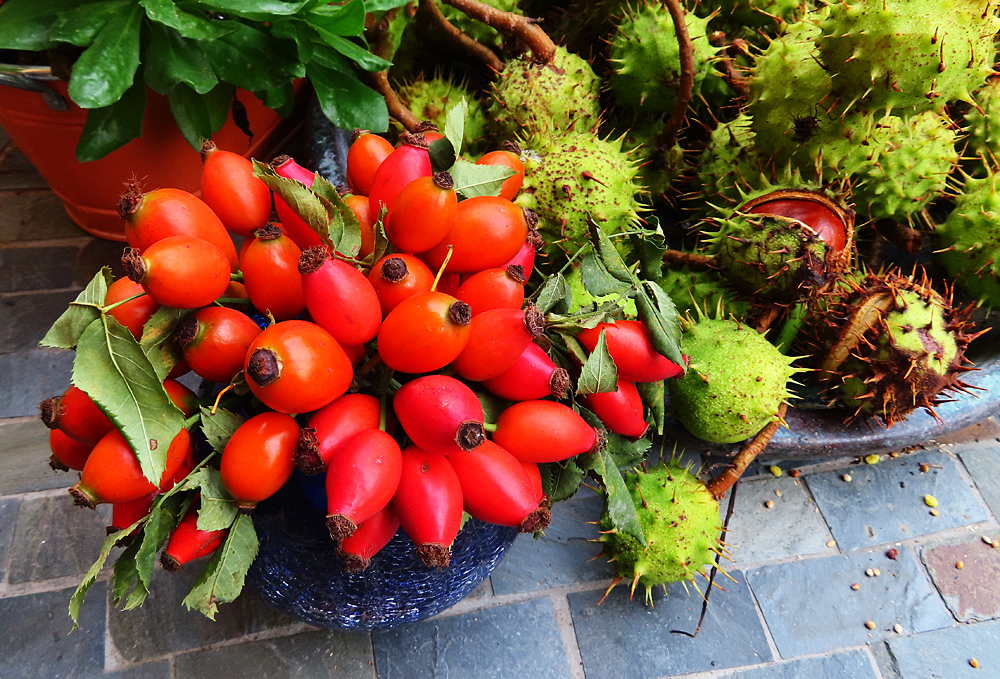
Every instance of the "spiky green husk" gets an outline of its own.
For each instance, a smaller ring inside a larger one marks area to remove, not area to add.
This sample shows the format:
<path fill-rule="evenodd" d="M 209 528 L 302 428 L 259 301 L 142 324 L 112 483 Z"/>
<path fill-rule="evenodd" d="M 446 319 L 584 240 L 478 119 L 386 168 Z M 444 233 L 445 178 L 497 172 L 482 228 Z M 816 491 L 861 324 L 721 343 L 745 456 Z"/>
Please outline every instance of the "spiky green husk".
<path fill-rule="evenodd" d="M 770 27 L 779 22 L 796 23 L 809 11 L 809 3 L 805 0 L 707 0 L 700 3 L 701 11 L 705 12 L 719 9 L 718 19 L 712 24 L 725 29 L 728 35 L 734 27 Z"/>
<path fill-rule="evenodd" d="M 762 171 L 754 146 L 754 134 L 751 128 L 751 118 L 744 114 L 727 123 L 721 124 L 714 129 L 709 142 L 702 153 L 697 164 L 698 179 L 705 198 L 715 203 L 735 206 L 741 202 L 740 185 L 760 175 Z"/>
<path fill-rule="evenodd" d="M 633 593 L 638 583 L 646 587 L 646 602 L 651 602 L 652 587 L 669 583 L 693 580 L 696 574 L 715 563 L 715 557 L 720 551 L 719 533 L 721 529 L 718 504 L 703 482 L 677 461 L 671 460 L 646 470 L 624 473 L 624 479 L 646 541 L 643 545 L 638 539 L 614 526 L 606 501 L 601 520 L 601 541 L 604 555 L 611 559 L 618 577 L 630 582 Z"/>
<path fill-rule="evenodd" d="M 488 110 L 491 128 L 499 137 L 511 140 L 518 136 L 534 134 L 561 134 L 597 129 L 600 113 L 600 80 L 587 61 L 559 46 L 549 63 L 540 65 L 533 61 L 530 55 L 509 61 L 494 85 L 494 99 Z"/>
<path fill-rule="evenodd" d="M 932 414 L 944 391 L 963 389 L 959 375 L 969 369 L 963 366 L 966 346 L 972 338 L 964 332 L 968 311 L 955 311 L 950 301 L 934 290 L 927 278 L 920 280 L 889 273 L 844 279 L 841 290 L 836 291 L 834 302 L 827 305 L 823 319 L 828 327 L 820 326 L 819 333 L 837 338 L 824 359 L 821 375 L 837 375 L 836 393 L 840 401 L 854 411 L 849 421 L 861 416 L 878 418 L 887 426 L 903 420 L 914 410 L 925 407 Z"/>
<path fill-rule="evenodd" d="M 818 25 L 808 20 L 788 25 L 785 31 L 773 40 L 755 60 L 748 79 L 749 94 L 748 111 L 752 118 L 752 128 L 755 134 L 755 142 L 760 148 L 776 150 L 779 161 L 788 160 L 791 150 L 811 139 L 815 117 L 821 113 L 820 107 L 832 88 L 831 79 L 818 61 L 818 51 L 813 41 L 823 33 Z"/>
<path fill-rule="evenodd" d="M 683 147 L 678 143 L 665 150 L 658 148 L 657 139 L 663 131 L 665 123 L 664 118 L 643 116 L 632 120 L 617 120 L 609 136 L 614 137 L 623 136 L 623 149 L 631 151 L 636 162 L 639 166 L 636 181 L 647 189 L 651 197 L 657 198 L 673 194 L 687 169 Z"/>
<path fill-rule="evenodd" d="M 676 305 L 679 314 L 689 315 L 701 308 L 705 313 L 709 309 L 715 309 L 721 301 L 727 312 L 738 318 L 745 317 L 751 308 L 746 302 L 737 298 L 737 294 L 720 274 L 711 270 L 697 270 L 686 267 L 678 267 L 665 272 L 658 283 Z"/>
<path fill-rule="evenodd" d="M 953 281 L 972 296 L 995 308 L 1000 307 L 1000 204 L 1000 177 L 992 172 L 983 178 L 968 178 L 948 219 L 937 227 L 936 232 L 940 239 L 940 250 L 938 255 Z"/>
<path fill-rule="evenodd" d="M 965 155 L 975 157 L 975 162 L 969 163 L 968 171 L 978 176 L 985 176 L 985 165 L 1000 166 L 1000 79 L 994 78 L 974 94 L 977 107 L 973 107 L 965 114 L 965 125 L 967 136 L 967 145 Z"/>
<path fill-rule="evenodd" d="M 691 434 L 708 441 L 723 443 L 733 443 L 747 439 L 776 419 L 780 404 L 790 397 L 787 385 L 790 377 L 800 370 L 790 366 L 794 358 L 783 355 L 766 338 L 749 327 L 730 319 L 700 317 L 696 322 L 689 319 L 684 320 L 681 349 L 690 359 L 687 374 L 677 379 L 668 381 L 673 414 Z"/>
<path fill-rule="evenodd" d="M 439 4 L 442 13 L 446 19 L 470 37 L 483 44 L 497 49 L 503 45 L 503 35 L 494 29 L 482 22 L 471 18 L 462 11 L 444 3 Z M 524 14 L 519 7 L 518 0 L 480 0 L 490 6 L 503 11 L 520 15 Z"/>
<path fill-rule="evenodd" d="M 546 241 L 545 250 L 550 253 L 559 249 L 572 254 L 587 241 L 589 232 L 587 217 L 591 216 L 608 235 L 627 229 L 639 220 L 638 211 L 644 209 L 635 197 L 643 192 L 636 182 L 637 169 L 634 162 L 622 148 L 622 139 L 602 139 L 595 134 L 585 133 L 554 137 L 537 136 L 522 144 L 525 176 L 521 192 L 514 202 L 520 206 L 534 211 L 539 217 L 538 230 Z"/>
<path fill-rule="evenodd" d="M 857 0 L 830 4 L 829 16 L 820 23 L 824 34 L 817 42 L 824 65 L 833 77 L 834 95 L 861 108 L 896 110 L 902 116 L 929 110 L 940 110 L 951 101 L 971 100 L 971 93 L 980 87 L 991 72 L 996 53 L 993 40 L 1000 26 L 995 7 L 989 0 Z"/>
<path fill-rule="evenodd" d="M 680 54 L 673 21 L 666 7 L 660 3 L 651 4 L 646 3 L 626 13 L 620 21 L 618 29 L 610 41 L 609 60 L 613 67 L 608 79 L 609 86 L 615 94 L 617 102 L 637 113 L 665 113 L 672 110 L 681 76 Z M 692 44 L 695 69 L 693 91 L 696 95 L 705 76 L 713 69 L 712 60 L 717 49 L 709 44 L 707 34 L 708 18 L 698 18 L 694 13 L 685 13 L 685 21 Z"/>
<path fill-rule="evenodd" d="M 440 130 L 444 130 L 448 112 L 464 98 L 468 105 L 468 114 L 465 120 L 463 147 L 474 155 L 478 153 L 484 141 L 484 132 L 487 122 L 486 116 L 482 105 L 475 95 L 462 85 L 445 76 L 436 76 L 431 78 L 420 78 L 403 84 L 397 87 L 397 94 L 419 120 L 433 122 Z"/>
<path fill-rule="evenodd" d="M 861 210 L 867 210 L 870 219 L 894 219 L 907 218 L 925 207 L 933 200 L 944 194 L 949 174 L 958 164 L 958 153 L 955 146 L 957 136 L 946 116 L 932 111 L 928 111 L 905 120 L 895 118 L 893 124 L 887 126 L 889 133 L 882 142 L 876 162 L 867 169 L 856 173 L 852 181 L 853 203 Z"/>

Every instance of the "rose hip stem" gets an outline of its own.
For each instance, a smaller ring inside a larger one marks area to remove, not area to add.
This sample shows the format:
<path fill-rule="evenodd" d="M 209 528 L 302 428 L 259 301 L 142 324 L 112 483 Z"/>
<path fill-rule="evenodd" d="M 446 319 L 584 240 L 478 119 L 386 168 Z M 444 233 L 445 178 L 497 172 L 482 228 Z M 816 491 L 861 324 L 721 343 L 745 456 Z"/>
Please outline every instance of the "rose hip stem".
<path fill-rule="evenodd" d="M 663 0 L 672 18 L 678 43 L 681 68 L 681 73 L 674 106 L 670 117 L 665 124 L 662 132 L 657 140 L 657 149 L 668 149 L 674 146 L 677 135 L 684 123 L 689 105 L 693 97 L 693 88 L 695 68 L 694 63 L 692 42 L 684 19 L 685 11 L 678 0 Z"/>
<path fill-rule="evenodd" d="M 765 448 L 783 421 L 787 408 L 787 403 L 782 402 L 779 407 L 776 420 L 767 425 L 752 439 L 744 445 L 734 459 L 732 466 L 728 467 L 715 478 L 706 484 L 707 488 L 717 500 L 722 498 L 725 494 L 738 480 L 747 467 Z"/>
<path fill-rule="evenodd" d="M 420 0 L 420 5 L 454 43 L 494 71 L 498 72 L 503 70 L 504 64 L 492 50 L 465 33 L 455 26 L 444 16 L 435 0 Z"/>

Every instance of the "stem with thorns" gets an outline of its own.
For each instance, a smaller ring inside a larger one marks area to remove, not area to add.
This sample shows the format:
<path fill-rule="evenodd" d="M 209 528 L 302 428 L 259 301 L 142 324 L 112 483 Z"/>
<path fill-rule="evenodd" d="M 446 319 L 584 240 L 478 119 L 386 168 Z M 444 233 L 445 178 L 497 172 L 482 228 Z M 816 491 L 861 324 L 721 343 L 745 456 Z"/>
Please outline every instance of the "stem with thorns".
<path fill-rule="evenodd" d="M 706 270 L 714 268 L 716 264 L 715 258 L 710 256 L 697 253 L 668 249 L 663 252 L 662 261 L 666 264 L 670 265 L 685 266 L 693 269 Z"/>
<path fill-rule="evenodd" d="M 502 11 L 476 0 L 444 0 L 445 3 L 461 11 L 470 17 L 483 23 L 506 35 L 514 37 L 527 45 L 536 62 L 547 63 L 551 61 L 555 53 L 556 45 L 548 35 L 530 18 L 516 14 Z"/>
<path fill-rule="evenodd" d="M 398 96 L 389 83 L 387 70 L 370 74 L 371 86 L 382 96 L 386 103 L 389 115 L 401 124 L 410 132 L 416 132 L 421 122 L 408 108 Z M 403 11 L 403 8 L 398 8 L 387 11 L 376 27 L 375 39 L 372 52 L 377 56 L 390 60 L 394 51 L 390 31 L 390 27 L 396 12 Z"/>
<path fill-rule="evenodd" d="M 670 117 L 665 124 L 662 132 L 657 141 L 657 149 L 667 149 L 672 148 L 686 117 L 688 107 L 693 97 L 693 90 L 695 70 L 692 42 L 684 19 L 685 11 L 678 0 L 663 0 L 672 18 L 678 43 L 681 69 L 680 80 L 677 93 L 677 97 Z"/>
<path fill-rule="evenodd" d="M 504 64 L 491 49 L 481 43 L 465 33 L 446 18 L 435 0 L 420 0 L 420 6 L 429 14 L 432 19 L 453 42 L 473 57 L 484 63 L 489 68 L 496 72 L 503 70 Z"/>
<path fill-rule="evenodd" d="M 787 409 L 787 402 L 782 402 L 779 407 L 776 419 L 763 428 L 757 435 L 743 446 L 734 459 L 732 465 L 706 484 L 708 489 L 717 500 L 722 498 L 725 494 L 739 479 L 748 466 L 766 447 L 782 422 Z"/>

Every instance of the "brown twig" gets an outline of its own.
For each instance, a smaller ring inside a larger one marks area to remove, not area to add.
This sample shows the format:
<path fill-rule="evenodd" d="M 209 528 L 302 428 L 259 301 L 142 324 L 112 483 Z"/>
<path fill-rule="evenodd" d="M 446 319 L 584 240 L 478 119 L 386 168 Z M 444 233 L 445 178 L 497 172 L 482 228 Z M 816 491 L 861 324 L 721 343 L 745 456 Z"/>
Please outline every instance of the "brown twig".
<path fill-rule="evenodd" d="M 446 18 L 435 0 L 420 0 L 420 5 L 445 34 L 462 49 L 475 58 L 482 62 L 492 70 L 498 72 L 502 70 L 504 65 L 498 56 L 489 48 L 465 33 Z"/>
<path fill-rule="evenodd" d="M 708 489 L 716 499 L 721 499 L 729 489 L 741 476 L 748 466 L 766 447 L 782 422 L 787 409 L 787 402 L 782 402 L 779 407 L 775 421 L 768 424 L 752 439 L 745 444 L 734 458 L 732 466 L 728 467 L 716 477 L 706 484 Z"/>
<path fill-rule="evenodd" d="M 401 124 L 410 132 L 416 132 L 421 122 L 403 102 L 389 83 L 388 76 L 388 70 L 370 74 L 371 84 L 376 91 L 383 96 L 387 106 L 389 115 Z M 376 33 L 373 52 L 377 56 L 391 61 L 393 47 L 389 29 L 397 11 L 402 11 L 402 8 L 398 8 L 387 11 L 375 29 Z"/>
<path fill-rule="evenodd" d="M 672 148 L 686 117 L 688 107 L 692 100 L 695 70 L 692 42 L 684 19 L 685 11 L 678 0 L 663 0 L 672 18 L 678 43 L 681 69 L 680 80 L 677 95 L 671 116 L 667 121 L 661 134 L 657 141 L 657 147 Z"/>
<path fill-rule="evenodd" d="M 740 73 L 733 60 L 739 54 L 749 54 L 749 49 L 745 41 L 741 39 L 737 39 L 732 42 L 727 44 L 720 54 L 720 61 L 724 71 L 723 78 L 730 87 L 737 92 L 739 98 L 744 99 L 748 98 L 749 94 L 749 85 L 747 79 Z"/>
<path fill-rule="evenodd" d="M 879 220 L 875 227 L 878 233 L 891 243 L 902 249 L 909 255 L 915 255 L 920 253 L 923 247 L 924 238 L 925 234 L 895 220 Z"/>
<path fill-rule="evenodd" d="M 531 18 L 509 12 L 505 12 L 475 0 L 442 0 L 447 4 L 458 9 L 470 17 L 487 25 L 505 35 L 514 37 L 527 45 L 531 52 L 536 62 L 545 63 L 550 62 L 555 53 L 556 45 L 552 40 Z"/>
<path fill-rule="evenodd" d="M 669 249 L 663 252 L 662 261 L 667 264 L 671 265 L 686 266 L 693 269 L 707 270 L 715 267 L 716 261 L 714 257 L 702 254 Z"/>

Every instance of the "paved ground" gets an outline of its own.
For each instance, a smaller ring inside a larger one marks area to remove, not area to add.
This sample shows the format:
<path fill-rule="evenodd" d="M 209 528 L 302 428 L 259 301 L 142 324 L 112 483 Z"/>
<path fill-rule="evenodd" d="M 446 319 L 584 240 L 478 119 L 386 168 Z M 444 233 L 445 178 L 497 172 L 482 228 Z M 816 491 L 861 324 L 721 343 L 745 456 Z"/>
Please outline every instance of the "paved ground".
<path fill-rule="evenodd" d="M 729 541 L 736 561 L 711 597 L 707 618 L 696 639 L 672 631 L 694 631 L 703 599 L 674 586 L 649 608 L 620 587 L 599 604 L 613 571 L 594 555 L 599 499 L 585 493 L 555 508 L 553 525 L 539 542 L 522 535 L 489 581 L 461 604 L 435 619 L 376 634 L 318 630 L 277 613 L 248 592 L 211 622 L 179 605 L 197 570 L 154 573 L 153 595 L 141 609 L 124 613 L 108 605 L 105 572 L 86 600 L 79 629 L 71 634 L 66 610 L 70 593 L 97 555 L 109 517 L 105 507 L 94 513 L 73 507 L 65 491 L 75 478 L 48 469 L 47 431 L 37 418 L 37 402 L 66 389 L 72 355 L 36 348 L 43 331 L 100 267 L 120 258 L 121 245 L 87 237 L 70 222 L 44 182 L 0 131 L 0 304 L 8 316 L 0 332 L 0 678 L 113 677 L 117 679 L 186 679 L 190 677 L 429 678 L 652 679 L 669 677 L 759 679 L 914 679 L 1000 676 L 1000 550 L 988 543 L 1000 535 L 1000 427 L 992 418 L 940 441 L 867 465 L 854 458 L 782 464 L 781 477 L 756 464 L 739 487 Z M 940 500 L 936 516 L 924 502 L 925 494 Z"/>

